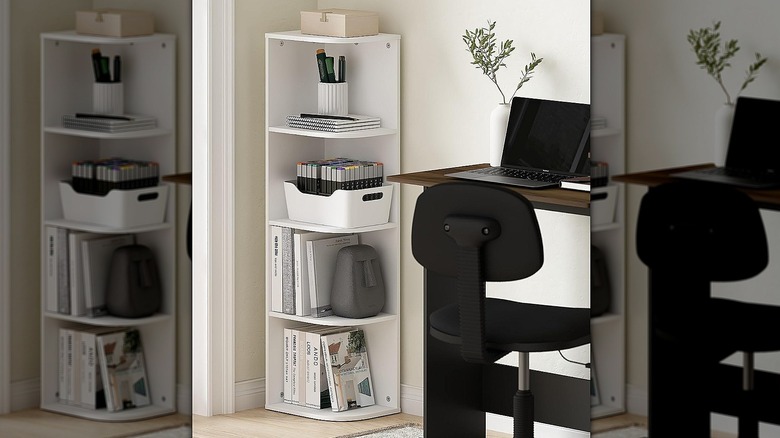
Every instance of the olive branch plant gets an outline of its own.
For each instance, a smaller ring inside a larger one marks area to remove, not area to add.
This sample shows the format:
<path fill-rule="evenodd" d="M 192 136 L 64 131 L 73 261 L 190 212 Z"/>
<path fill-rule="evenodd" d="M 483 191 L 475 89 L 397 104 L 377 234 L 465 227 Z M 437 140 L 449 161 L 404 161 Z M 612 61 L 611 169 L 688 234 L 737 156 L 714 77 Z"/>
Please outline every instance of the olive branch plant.
<path fill-rule="evenodd" d="M 716 21 L 711 27 L 706 27 L 696 30 L 690 30 L 687 36 L 687 40 L 690 44 L 696 56 L 696 64 L 714 78 L 726 96 L 726 104 L 732 105 L 733 101 L 722 80 L 722 73 L 724 69 L 731 66 L 730 61 L 740 49 L 737 39 L 730 39 L 721 46 L 720 21 Z M 737 94 L 741 93 L 756 77 L 759 69 L 766 63 L 767 59 L 759 53 L 755 53 L 755 61 L 749 65 L 742 85 Z"/>
<path fill-rule="evenodd" d="M 488 27 L 477 28 L 472 31 L 466 30 L 462 38 L 473 58 L 472 64 L 482 71 L 496 87 L 502 96 L 502 103 L 506 105 L 507 99 L 497 80 L 497 74 L 501 67 L 506 67 L 505 61 L 515 49 L 512 39 L 508 39 L 498 44 L 494 30 L 496 21 L 488 21 Z M 531 62 L 524 67 L 521 77 L 510 99 L 514 98 L 519 89 L 532 78 L 535 68 L 542 62 L 543 58 L 537 58 L 535 53 L 531 52 Z"/>

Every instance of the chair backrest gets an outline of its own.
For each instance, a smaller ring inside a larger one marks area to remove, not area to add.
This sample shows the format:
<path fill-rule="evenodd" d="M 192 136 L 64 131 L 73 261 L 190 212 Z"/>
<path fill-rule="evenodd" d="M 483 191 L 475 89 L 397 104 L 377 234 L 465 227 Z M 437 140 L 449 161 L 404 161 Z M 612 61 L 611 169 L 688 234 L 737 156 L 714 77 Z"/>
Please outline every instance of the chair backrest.
<path fill-rule="evenodd" d="M 486 351 L 484 333 L 485 281 L 510 281 L 529 277 L 538 271 L 544 262 L 541 234 L 533 207 L 528 200 L 518 193 L 499 186 L 467 182 L 454 182 L 436 185 L 427 189 L 418 197 L 414 214 L 411 239 L 413 255 L 422 266 L 433 272 L 457 279 L 457 290 L 460 314 L 461 354 L 465 361 L 476 363 L 491 363 L 495 358 Z"/>
<path fill-rule="evenodd" d="M 638 257 L 651 269 L 658 269 L 708 281 L 734 281 L 747 279 L 760 273 L 768 265 L 768 248 L 763 222 L 757 205 L 747 194 L 728 185 L 680 181 L 663 184 L 650 189 L 644 196 L 641 202 L 637 226 L 636 241 Z"/>

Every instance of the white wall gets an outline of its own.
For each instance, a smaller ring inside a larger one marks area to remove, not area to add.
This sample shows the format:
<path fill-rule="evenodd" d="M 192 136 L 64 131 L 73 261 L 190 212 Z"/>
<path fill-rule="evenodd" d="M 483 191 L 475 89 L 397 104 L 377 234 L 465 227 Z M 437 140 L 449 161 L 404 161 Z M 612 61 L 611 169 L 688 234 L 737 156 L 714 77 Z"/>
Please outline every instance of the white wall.
<path fill-rule="evenodd" d="M 632 172 L 712 161 L 710 145 L 715 139 L 714 119 L 716 110 L 725 98 L 715 81 L 696 65 L 694 55 L 686 39 L 687 31 L 711 25 L 715 21 L 722 21 L 721 33 L 723 40 L 737 38 L 742 49 L 723 76 L 732 97 L 741 84 L 746 69 L 756 51 L 770 57 L 756 80 L 745 89 L 744 95 L 780 99 L 780 29 L 776 23 L 780 13 L 780 3 L 769 0 L 749 0 L 738 2 L 726 0 L 663 0 L 651 2 L 616 0 L 592 0 L 593 9 L 604 13 L 606 31 L 625 34 L 627 38 L 627 170 Z M 637 257 L 634 244 L 637 212 L 641 197 L 646 191 L 645 187 L 629 186 L 627 203 L 627 326 L 627 382 L 629 386 L 629 410 L 632 406 L 631 392 L 646 396 L 647 386 L 647 281 L 646 268 Z M 780 266 L 776 255 L 780 253 L 780 244 L 776 231 L 780 226 L 780 212 L 768 212 L 763 215 L 769 236 L 770 252 L 770 266 L 758 277 L 742 285 L 731 285 L 739 288 L 738 294 L 746 299 L 780 304 L 777 286 L 780 282 Z M 780 356 L 773 354 L 757 358 L 757 367 L 780 372 Z M 726 294 L 722 285 L 716 285 L 715 294 Z"/>

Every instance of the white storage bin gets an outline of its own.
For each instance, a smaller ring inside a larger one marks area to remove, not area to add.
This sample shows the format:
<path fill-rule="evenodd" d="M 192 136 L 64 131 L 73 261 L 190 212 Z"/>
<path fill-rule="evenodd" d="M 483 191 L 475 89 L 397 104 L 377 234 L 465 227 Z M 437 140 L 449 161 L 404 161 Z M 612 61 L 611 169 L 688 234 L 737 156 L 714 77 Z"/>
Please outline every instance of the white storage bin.
<path fill-rule="evenodd" d="M 301 193 L 294 182 L 286 181 L 284 185 L 285 195 L 289 219 L 298 221 L 343 228 L 355 228 L 388 223 L 393 186 L 387 185 L 380 187 L 356 190 L 337 190 L 329 196 Z"/>
<path fill-rule="evenodd" d="M 167 184 L 142 189 L 122 190 L 112 190 L 104 196 L 82 194 L 75 191 L 67 181 L 59 184 L 64 216 L 65 220 L 96 224 L 112 228 L 129 228 L 164 223 L 168 189 Z"/>
<path fill-rule="evenodd" d="M 609 185 L 607 186 L 591 188 L 591 202 L 590 206 L 591 222 L 591 226 L 613 223 L 615 219 L 616 204 L 618 191 L 618 185 Z"/>

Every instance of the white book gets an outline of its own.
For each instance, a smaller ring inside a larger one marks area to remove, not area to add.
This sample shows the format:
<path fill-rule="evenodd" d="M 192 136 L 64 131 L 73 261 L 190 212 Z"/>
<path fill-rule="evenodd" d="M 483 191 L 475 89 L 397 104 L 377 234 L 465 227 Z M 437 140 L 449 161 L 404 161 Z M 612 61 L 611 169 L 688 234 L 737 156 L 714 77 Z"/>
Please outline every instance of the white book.
<path fill-rule="evenodd" d="M 282 227 L 281 231 L 282 273 L 282 311 L 286 314 L 295 314 L 294 262 L 293 245 L 292 229 L 288 227 Z"/>
<path fill-rule="evenodd" d="M 290 388 L 290 402 L 293 404 L 300 404 L 300 397 L 298 377 L 299 351 L 300 346 L 299 343 L 299 330 L 293 328 L 290 332 Z"/>
<path fill-rule="evenodd" d="M 330 371 L 328 375 L 330 391 L 335 394 L 335 405 L 330 408 L 334 411 L 343 411 L 355 408 L 369 406 L 375 404 L 374 388 L 372 383 L 365 334 L 362 329 L 357 328 L 348 331 L 323 335 L 322 339 L 323 347 L 328 353 Z M 334 400 L 332 393 L 330 398 Z"/>
<path fill-rule="evenodd" d="M 58 294 L 57 255 L 57 227 L 49 226 L 45 226 L 45 233 L 46 271 L 45 282 L 46 298 L 44 303 L 46 312 L 58 313 L 57 300 Z"/>
<path fill-rule="evenodd" d="M 271 227 L 271 247 L 270 251 L 271 263 L 271 311 L 276 312 L 282 312 L 282 270 L 281 237 L 282 227 L 273 225 Z"/>
<path fill-rule="evenodd" d="M 58 359 L 58 400 L 62 403 L 67 403 L 68 381 L 67 355 L 68 337 L 68 332 L 67 328 L 59 328 Z"/>
<path fill-rule="evenodd" d="M 345 327 L 320 327 L 312 330 L 306 333 L 307 338 L 306 341 L 306 406 L 318 409 L 327 408 L 331 406 L 330 395 L 326 373 L 327 357 L 323 354 L 321 338 L 323 334 L 339 331 L 343 331 Z"/>
<path fill-rule="evenodd" d="M 129 408 L 145 406 L 151 404 L 151 399 L 145 364 L 143 348 L 139 329 L 130 328 L 126 330 L 98 335 L 97 340 L 99 360 L 106 399 L 107 409 L 110 412 L 120 411 Z"/>
<path fill-rule="evenodd" d="M 71 230 L 68 237 L 69 241 L 68 247 L 69 257 L 69 275 L 71 310 L 71 315 L 76 316 L 83 316 L 87 314 L 86 309 L 84 287 L 84 275 L 82 254 L 82 241 L 102 236 L 105 236 L 101 234 Z"/>
<path fill-rule="evenodd" d="M 343 247 L 359 244 L 358 234 L 349 234 L 340 236 L 310 241 L 307 247 L 309 271 L 309 287 L 312 316 L 317 317 L 329 316 L 333 314 L 330 300 L 330 296 L 338 251 Z"/>
<path fill-rule="evenodd" d="M 57 257 L 57 294 L 58 312 L 64 314 L 70 314 L 70 298 L 69 267 L 68 238 L 70 230 L 63 228 L 57 228 L 56 248 L 55 253 Z"/>
<path fill-rule="evenodd" d="M 343 234 L 337 234 L 321 232 L 315 232 L 299 230 L 295 230 L 293 237 L 294 248 L 295 292 L 295 301 L 296 315 L 301 316 L 309 316 L 312 314 L 307 250 L 307 242 L 337 236 L 343 236 Z"/>
<path fill-rule="evenodd" d="M 78 333 L 74 328 L 66 328 L 66 362 L 65 366 L 66 372 L 66 394 L 65 399 L 68 404 L 76 404 L 76 399 L 77 389 L 80 383 L 79 374 L 79 361 L 76 360 L 78 356 L 78 344 L 79 340 Z"/>
<path fill-rule="evenodd" d="M 291 371 L 292 363 L 291 365 L 292 332 L 292 328 L 283 328 L 283 374 L 284 378 L 283 387 L 283 401 L 286 403 L 292 403 L 292 388 Z"/>
<path fill-rule="evenodd" d="M 95 410 L 94 409 L 105 407 L 105 398 L 103 384 L 100 369 L 97 348 L 97 335 L 117 331 L 116 327 L 87 327 L 80 330 L 80 352 L 81 370 L 80 399 L 78 404 L 82 407 Z"/>
<path fill-rule="evenodd" d="M 134 244 L 134 236 L 130 234 L 122 234 L 118 235 L 109 235 L 82 241 L 82 254 L 84 269 L 84 282 L 86 314 L 91 317 L 106 315 L 107 313 L 105 297 L 109 271 L 113 252 L 120 247 Z"/>

